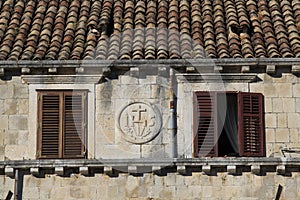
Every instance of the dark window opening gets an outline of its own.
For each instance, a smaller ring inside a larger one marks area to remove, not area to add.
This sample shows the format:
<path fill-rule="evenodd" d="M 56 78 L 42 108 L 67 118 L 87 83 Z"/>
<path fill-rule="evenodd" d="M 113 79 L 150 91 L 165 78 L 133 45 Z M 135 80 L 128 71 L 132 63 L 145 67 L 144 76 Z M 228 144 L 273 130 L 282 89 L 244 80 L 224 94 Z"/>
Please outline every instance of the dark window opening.
<path fill-rule="evenodd" d="M 263 95 L 258 93 L 230 92 L 196 92 L 195 95 L 197 99 L 195 109 L 196 110 L 195 121 L 198 126 L 195 130 L 194 151 L 194 156 L 208 156 L 212 157 L 221 156 L 265 156 L 263 108 Z"/>

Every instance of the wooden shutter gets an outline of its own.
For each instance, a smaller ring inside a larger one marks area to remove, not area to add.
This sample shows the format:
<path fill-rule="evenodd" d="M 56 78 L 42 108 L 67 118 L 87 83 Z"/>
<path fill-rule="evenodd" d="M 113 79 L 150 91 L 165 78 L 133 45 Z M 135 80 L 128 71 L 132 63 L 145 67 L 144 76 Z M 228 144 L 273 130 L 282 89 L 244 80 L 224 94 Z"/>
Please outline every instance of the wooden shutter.
<path fill-rule="evenodd" d="M 197 113 L 198 127 L 195 139 L 194 140 L 194 155 L 197 156 L 217 156 L 218 152 L 217 138 L 215 134 L 216 134 L 216 123 L 217 125 L 216 108 L 217 103 L 216 100 L 216 93 L 211 92 L 196 92 L 197 102 L 197 106 L 195 106 L 195 109 L 197 109 Z"/>
<path fill-rule="evenodd" d="M 55 158 L 60 157 L 60 127 L 61 121 L 60 123 L 61 118 L 60 113 L 61 108 L 60 107 L 60 97 L 59 93 L 55 92 L 47 92 L 43 93 L 38 93 L 38 111 L 39 109 L 38 116 L 38 157 L 43 158 Z"/>
<path fill-rule="evenodd" d="M 246 93 L 240 92 L 238 95 L 238 104 L 239 112 L 238 116 L 239 120 L 238 122 L 239 152 L 240 156 L 265 156 L 264 143 L 264 128 L 263 122 L 264 124 L 263 117 L 263 98 L 262 94 L 256 93 Z"/>
<path fill-rule="evenodd" d="M 85 114 L 84 110 L 85 104 L 85 98 L 86 94 L 81 92 L 64 92 L 64 130 L 63 145 L 63 149 L 64 153 L 63 154 L 65 158 L 84 157 L 85 151 L 84 143 L 85 137 L 84 139 L 85 125 Z"/>
<path fill-rule="evenodd" d="M 38 94 L 38 151 L 37 156 L 40 158 L 84 158 L 85 154 L 85 146 L 86 112 L 86 91 L 39 91 Z"/>

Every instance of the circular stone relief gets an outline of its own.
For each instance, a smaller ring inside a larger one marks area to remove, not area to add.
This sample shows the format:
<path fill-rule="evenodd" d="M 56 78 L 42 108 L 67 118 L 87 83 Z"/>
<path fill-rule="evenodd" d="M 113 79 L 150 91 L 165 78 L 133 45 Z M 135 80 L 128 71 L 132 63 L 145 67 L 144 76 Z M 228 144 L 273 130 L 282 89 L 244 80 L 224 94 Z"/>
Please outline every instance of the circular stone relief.
<path fill-rule="evenodd" d="M 146 143 L 152 140 L 160 131 L 162 124 L 161 116 L 159 111 L 156 106 L 149 103 L 141 102 L 134 102 L 129 104 L 123 108 L 119 115 L 118 123 L 119 127 L 123 134 L 125 140 L 132 143 L 139 144 Z"/>

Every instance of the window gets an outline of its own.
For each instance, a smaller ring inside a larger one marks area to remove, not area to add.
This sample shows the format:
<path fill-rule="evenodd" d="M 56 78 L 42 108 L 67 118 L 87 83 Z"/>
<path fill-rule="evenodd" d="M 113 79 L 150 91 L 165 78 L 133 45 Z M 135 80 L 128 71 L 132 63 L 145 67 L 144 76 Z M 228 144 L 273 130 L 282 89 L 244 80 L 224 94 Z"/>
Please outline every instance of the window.
<path fill-rule="evenodd" d="M 195 94 L 197 105 L 195 108 L 195 123 L 198 125 L 195 131 L 194 144 L 194 156 L 265 156 L 264 135 L 263 106 L 263 95 L 258 93 L 230 92 L 196 92 Z"/>
<path fill-rule="evenodd" d="M 85 158 L 85 143 L 86 121 L 86 101 L 87 91 L 57 91 L 54 90 L 50 91 L 38 91 L 38 137 L 37 158 Z"/>

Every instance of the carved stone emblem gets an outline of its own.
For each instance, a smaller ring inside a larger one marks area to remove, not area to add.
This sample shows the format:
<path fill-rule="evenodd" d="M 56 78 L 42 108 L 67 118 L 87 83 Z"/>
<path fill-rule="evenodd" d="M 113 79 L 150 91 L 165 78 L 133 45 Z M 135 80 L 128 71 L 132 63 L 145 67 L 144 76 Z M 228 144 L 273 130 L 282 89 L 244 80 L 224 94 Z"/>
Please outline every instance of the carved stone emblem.
<path fill-rule="evenodd" d="M 161 120 L 161 116 L 159 110 L 155 106 L 148 103 L 142 102 L 134 102 L 124 107 L 120 113 L 118 123 L 119 121 L 119 127 L 123 134 L 124 139 L 132 143 L 140 144 L 148 142 L 152 140 L 159 132 L 162 124 Z"/>

